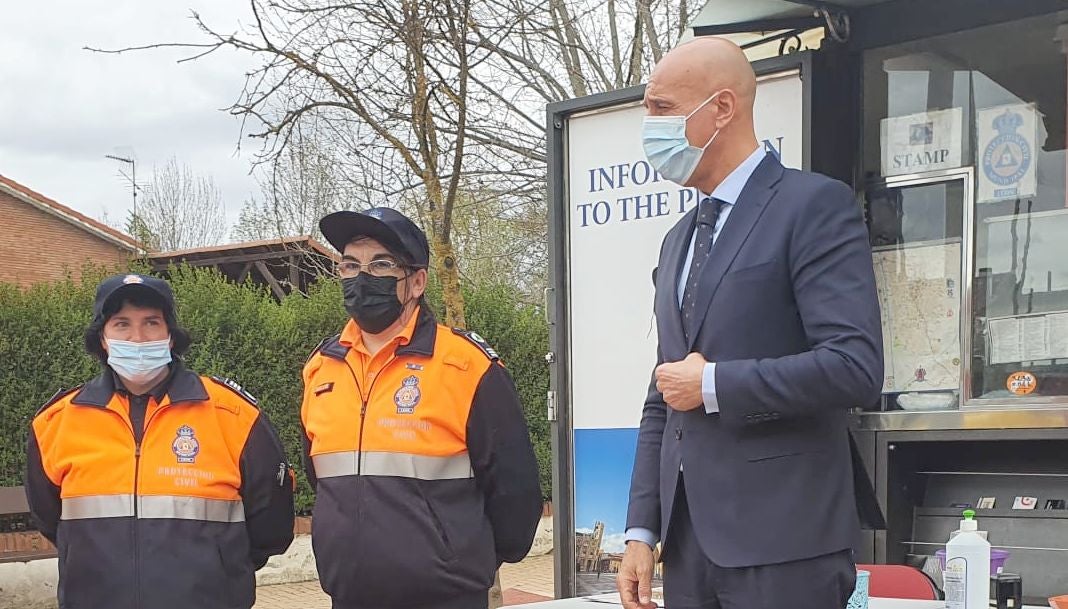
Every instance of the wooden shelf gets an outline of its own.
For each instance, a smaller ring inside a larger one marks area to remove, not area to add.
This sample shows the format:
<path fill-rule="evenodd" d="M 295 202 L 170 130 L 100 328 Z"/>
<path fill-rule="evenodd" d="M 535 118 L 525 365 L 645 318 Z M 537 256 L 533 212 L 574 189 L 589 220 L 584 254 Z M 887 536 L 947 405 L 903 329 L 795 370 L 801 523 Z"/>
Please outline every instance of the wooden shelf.
<path fill-rule="evenodd" d="M 920 471 L 916 474 L 950 476 L 1000 476 L 1023 477 L 1059 477 L 1068 478 L 1068 473 L 1047 473 L 1025 472 L 979 472 L 957 471 Z"/>
<path fill-rule="evenodd" d="M 939 507 L 915 507 L 915 516 L 922 517 L 952 517 L 961 519 L 963 509 L 973 509 L 976 513 L 976 520 L 984 517 L 997 518 L 1068 519 L 1068 509 L 1060 510 L 1046 510 L 1042 509 L 1026 510 L 1002 509 L 986 509 Z"/>
<path fill-rule="evenodd" d="M 992 549 L 1000 549 L 1014 551 L 1029 551 L 1052 552 L 1068 552 L 1068 548 L 1033 547 L 992 544 Z M 923 547 L 944 548 L 947 542 L 905 541 L 900 541 L 901 545 L 910 547 L 919 546 Z"/>

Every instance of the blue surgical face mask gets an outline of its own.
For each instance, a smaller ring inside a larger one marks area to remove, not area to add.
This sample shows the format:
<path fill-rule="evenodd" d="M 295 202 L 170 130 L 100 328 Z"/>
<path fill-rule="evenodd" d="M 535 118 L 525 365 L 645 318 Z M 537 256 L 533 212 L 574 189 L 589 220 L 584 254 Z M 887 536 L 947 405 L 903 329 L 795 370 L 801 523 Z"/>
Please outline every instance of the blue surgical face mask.
<path fill-rule="evenodd" d="M 718 136 L 720 129 L 716 130 L 707 142 L 700 148 L 690 145 L 686 135 L 686 126 L 688 119 L 719 95 L 722 91 L 713 94 L 686 116 L 645 116 L 643 124 L 643 145 L 647 158 L 656 171 L 665 178 L 680 185 L 685 185 L 697 167 L 705 151 Z"/>
<path fill-rule="evenodd" d="M 135 384 L 142 384 L 150 381 L 157 377 L 164 368 L 172 362 L 170 338 L 158 341 L 144 342 L 134 342 L 110 339 L 105 339 L 108 347 L 108 365 L 125 381 Z"/>

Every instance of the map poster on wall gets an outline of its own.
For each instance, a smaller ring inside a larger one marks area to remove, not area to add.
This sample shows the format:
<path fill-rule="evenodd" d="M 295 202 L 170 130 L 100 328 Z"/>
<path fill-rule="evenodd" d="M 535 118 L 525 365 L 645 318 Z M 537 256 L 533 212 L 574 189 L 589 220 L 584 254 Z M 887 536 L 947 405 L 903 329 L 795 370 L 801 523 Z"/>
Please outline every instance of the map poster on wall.
<path fill-rule="evenodd" d="M 957 389 L 960 379 L 960 321 L 959 317 L 961 262 L 961 243 L 944 243 L 876 251 L 872 254 L 881 309 L 885 371 L 883 391 L 888 393 Z"/>
<path fill-rule="evenodd" d="M 1018 104 L 976 110 L 976 121 L 978 168 L 978 202 L 983 203 L 1031 197 L 1036 194 L 1037 160 L 1036 154 L 1037 110 L 1033 104 Z"/>

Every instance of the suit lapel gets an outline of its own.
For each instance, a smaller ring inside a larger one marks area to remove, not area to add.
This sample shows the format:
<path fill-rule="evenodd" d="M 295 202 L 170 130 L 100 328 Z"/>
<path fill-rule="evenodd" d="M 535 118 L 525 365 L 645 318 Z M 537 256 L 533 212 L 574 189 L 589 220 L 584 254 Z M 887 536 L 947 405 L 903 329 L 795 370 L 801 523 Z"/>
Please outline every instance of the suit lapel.
<path fill-rule="evenodd" d="M 768 154 L 758 166 L 743 189 L 724 225 L 709 255 L 709 263 L 698 281 L 696 307 L 696 314 L 689 329 L 688 349 L 692 350 L 698 334 L 698 330 L 709 313 L 710 303 L 724 276 L 762 214 L 767 204 L 775 193 L 774 186 L 782 177 L 783 167 L 774 155 Z"/>
<path fill-rule="evenodd" d="M 686 344 L 681 314 L 677 295 L 679 276 L 693 232 L 697 211 L 696 207 L 683 217 L 669 233 L 665 240 L 663 255 L 657 275 L 656 288 L 656 315 L 658 322 L 658 335 L 662 350 L 670 350 L 670 346 L 677 345 L 682 349 Z"/>

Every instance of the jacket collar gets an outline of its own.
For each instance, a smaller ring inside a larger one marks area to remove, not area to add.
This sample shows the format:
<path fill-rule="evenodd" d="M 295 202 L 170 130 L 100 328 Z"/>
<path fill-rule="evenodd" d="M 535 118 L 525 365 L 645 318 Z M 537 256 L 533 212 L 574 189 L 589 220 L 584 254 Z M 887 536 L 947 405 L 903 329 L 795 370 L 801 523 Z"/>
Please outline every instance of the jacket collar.
<path fill-rule="evenodd" d="M 399 347 L 395 351 L 396 355 L 415 355 L 433 357 L 437 331 L 437 320 L 426 304 L 420 305 L 415 327 L 408 343 Z M 339 335 L 324 342 L 319 350 L 322 354 L 338 360 L 344 360 L 351 347 L 341 343 Z"/>
<path fill-rule="evenodd" d="M 199 375 L 185 368 L 181 361 L 177 360 L 172 364 L 168 377 L 150 392 L 160 403 L 164 396 L 169 396 L 171 404 L 205 401 L 209 396 Z M 116 392 L 127 393 L 122 387 L 117 387 L 114 372 L 107 366 L 102 373 L 84 385 L 71 400 L 72 404 L 105 408 L 110 402 Z"/>
<path fill-rule="evenodd" d="M 420 305 L 417 322 L 410 341 L 396 350 L 396 355 L 419 355 L 429 357 L 433 356 L 437 330 L 437 322 L 432 312 L 426 304 Z"/>

